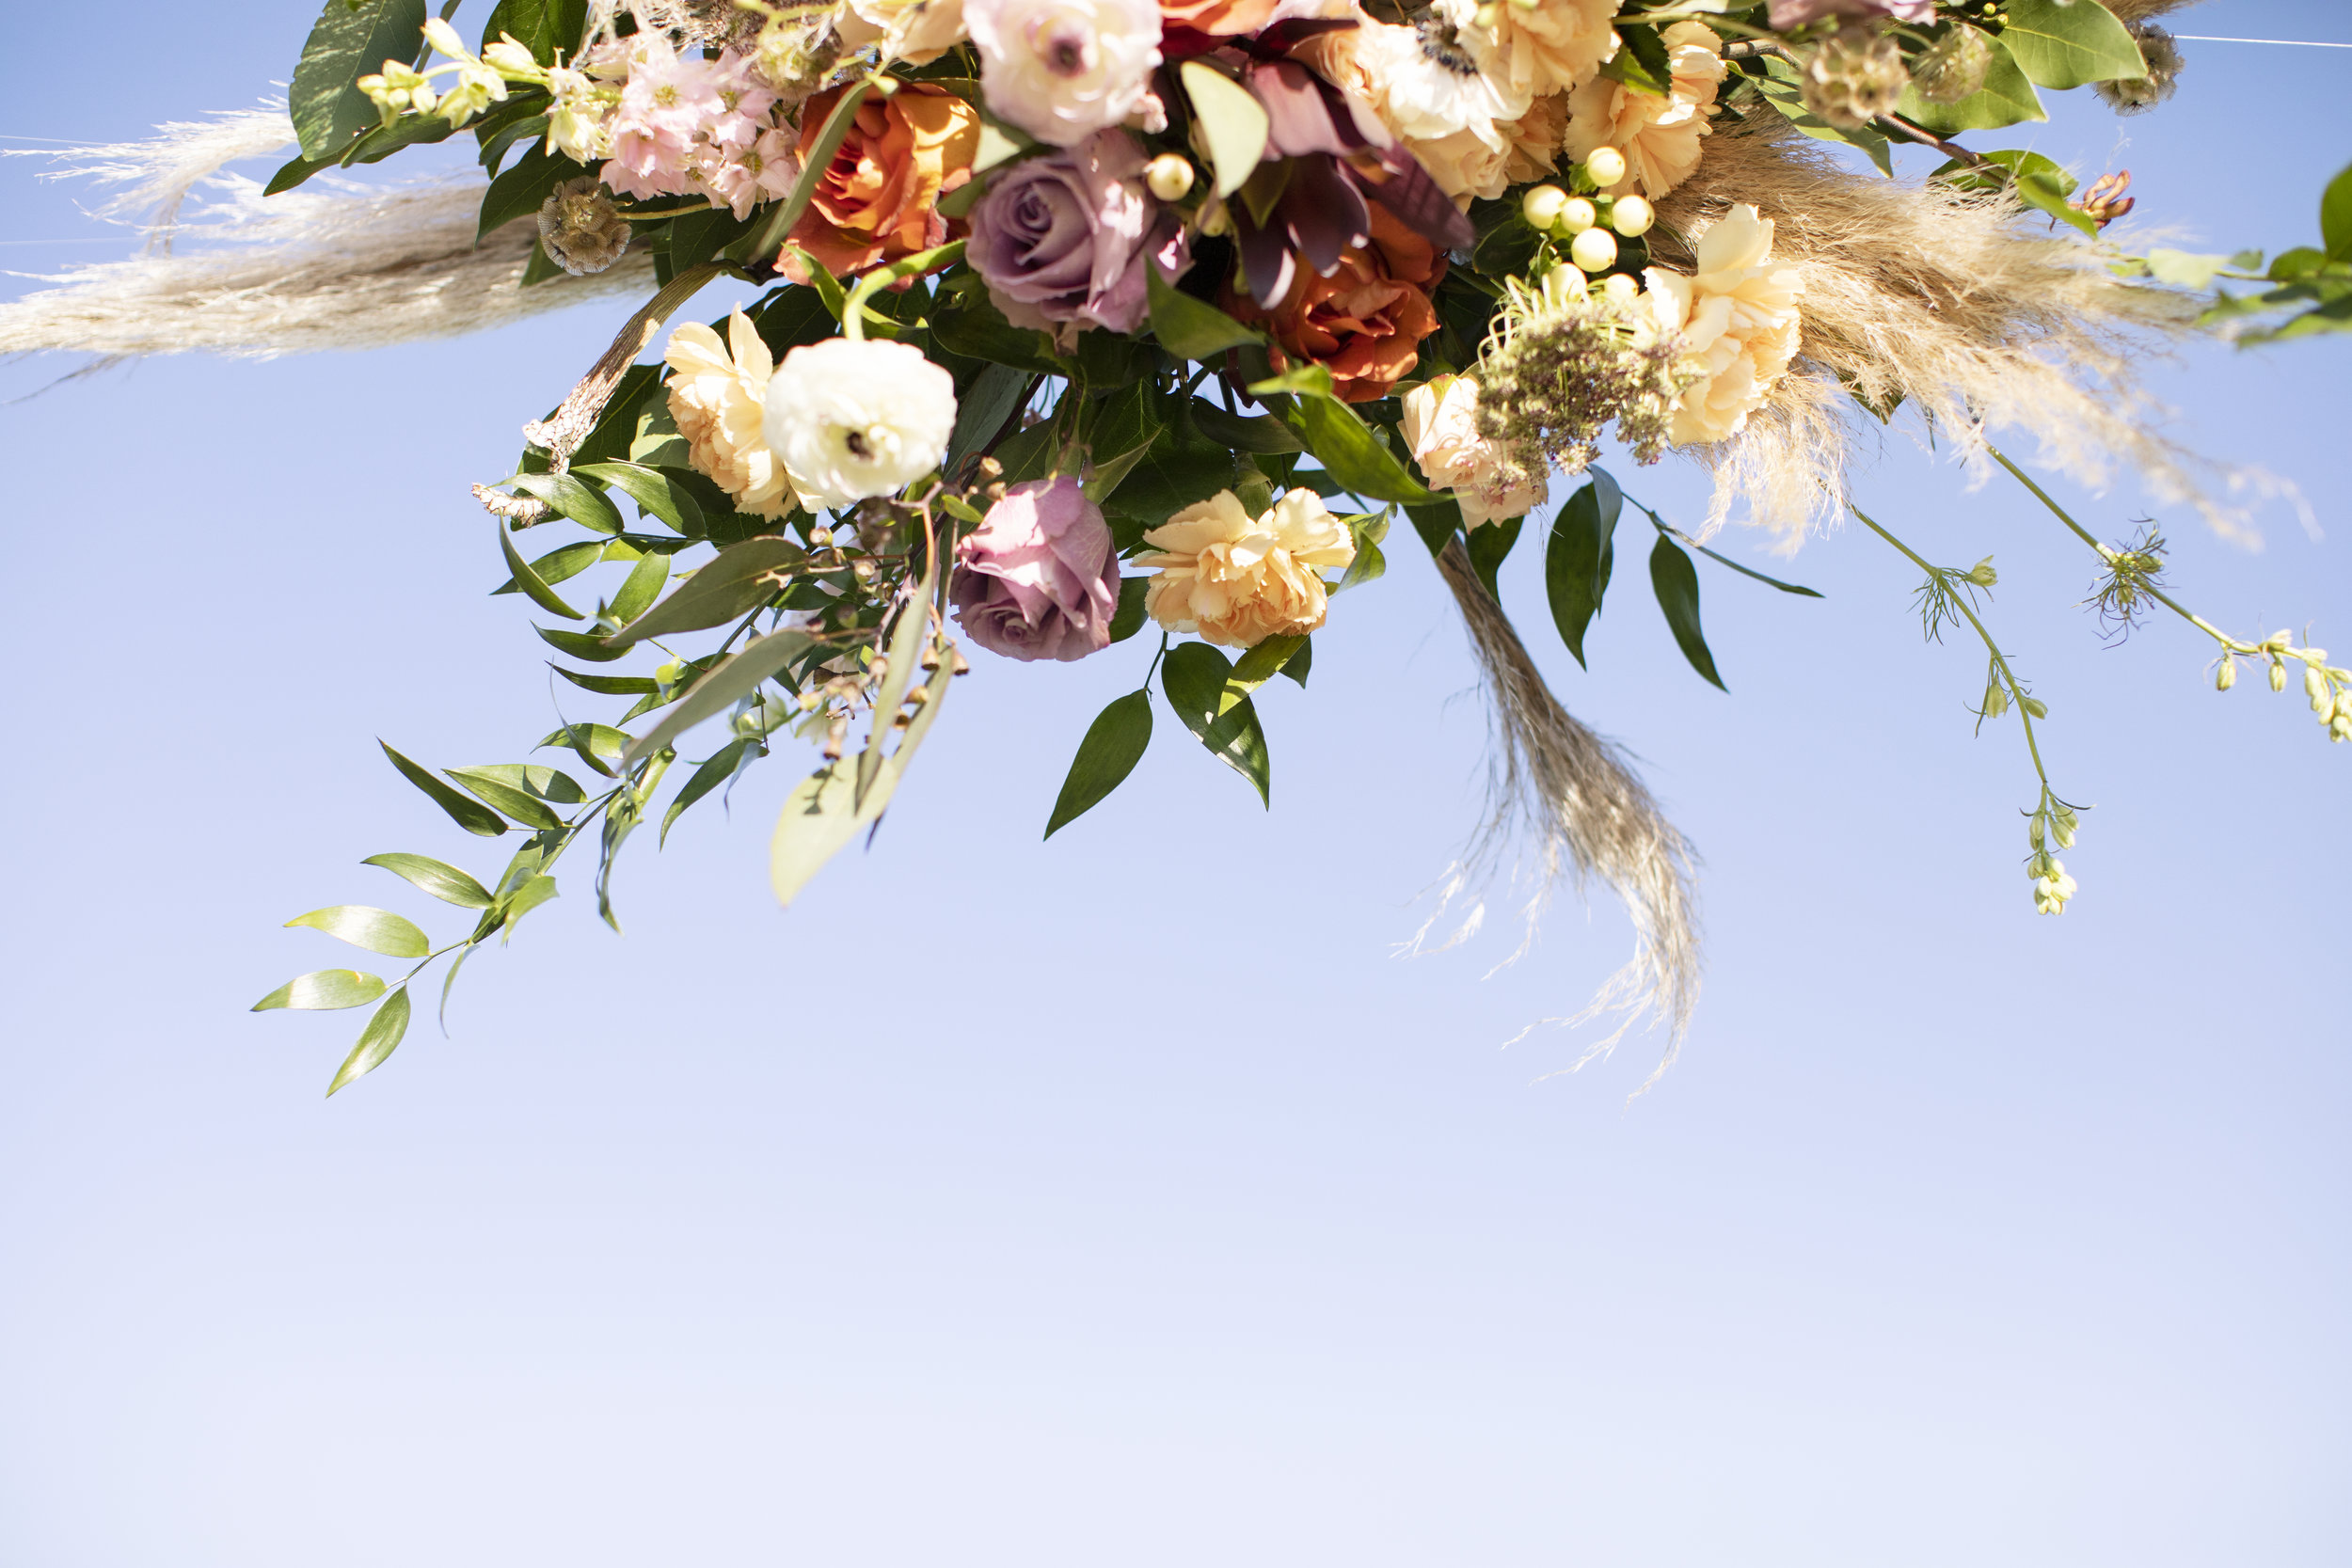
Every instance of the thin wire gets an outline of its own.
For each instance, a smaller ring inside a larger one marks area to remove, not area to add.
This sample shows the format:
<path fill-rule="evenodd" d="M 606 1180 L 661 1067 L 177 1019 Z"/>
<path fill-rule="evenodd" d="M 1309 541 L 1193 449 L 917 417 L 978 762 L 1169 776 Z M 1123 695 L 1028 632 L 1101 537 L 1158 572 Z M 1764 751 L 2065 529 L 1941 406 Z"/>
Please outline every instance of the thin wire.
<path fill-rule="evenodd" d="M 2304 40 L 2289 40 L 2180 35 L 2174 36 L 2177 41 L 2205 41 L 2296 47 L 2313 47 L 2352 49 L 2352 42 L 2337 42 Z"/>

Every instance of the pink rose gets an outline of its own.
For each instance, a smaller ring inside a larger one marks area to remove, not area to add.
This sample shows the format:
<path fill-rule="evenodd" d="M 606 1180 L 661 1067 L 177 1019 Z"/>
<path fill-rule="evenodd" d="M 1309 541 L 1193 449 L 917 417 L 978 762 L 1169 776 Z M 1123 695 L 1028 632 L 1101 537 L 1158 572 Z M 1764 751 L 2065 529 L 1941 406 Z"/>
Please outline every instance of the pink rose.
<path fill-rule="evenodd" d="M 1098 507 L 1084 497 L 1077 479 L 1066 477 L 1014 485 L 991 508 L 978 528 L 960 544 L 950 591 L 959 622 L 975 641 L 991 651 L 1020 660 L 1075 660 L 1107 646 L 1120 595 L 1120 563 L 1109 530 Z"/>
<path fill-rule="evenodd" d="M 1156 264 L 1170 281 L 1189 266 L 1188 245 L 1178 215 L 1159 207 L 1143 185 L 1146 154 L 1123 130 L 1099 132 L 1071 149 L 1024 161 L 1001 175 L 972 213 L 969 258 L 1007 319 L 1020 325 L 1050 329 L 1068 324 L 1067 338 L 1089 325 L 1124 334 L 1136 332 L 1146 313 L 1146 265 Z"/>

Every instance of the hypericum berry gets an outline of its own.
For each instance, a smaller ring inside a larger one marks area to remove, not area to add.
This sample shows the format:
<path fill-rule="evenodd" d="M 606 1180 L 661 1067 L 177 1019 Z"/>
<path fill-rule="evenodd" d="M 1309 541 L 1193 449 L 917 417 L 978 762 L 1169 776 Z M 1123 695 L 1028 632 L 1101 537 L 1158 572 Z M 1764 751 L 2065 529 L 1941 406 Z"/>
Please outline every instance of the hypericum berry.
<path fill-rule="evenodd" d="M 1640 286 L 1630 275 L 1623 273 L 1613 273 L 1606 277 L 1603 283 L 1603 293 L 1609 299 L 1621 305 L 1629 305 L 1640 293 Z"/>
<path fill-rule="evenodd" d="M 1558 215 L 1557 228 L 1571 235 L 1580 234 L 1593 228 L 1597 223 L 1597 212 L 1593 202 L 1581 197 L 1576 197 L 1565 200 Z"/>
<path fill-rule="evenodd" d="M 1612 226 L 1618 234 L 1630 238 L 1645 234 L 1655 223 L 1655 211 L 1647 200 L 1636 194 L 1617 198 L 1612 214 Z"/>
<path fill-rule="evenodd" d="M 1597 187 L 1605 190 L 1615 185 L 1625 178 L 1628 167 L 1623 152 L 1613 147 L 1601 146 L 1589 154 L 1584 163 L 1586 172 Z"/>
<path fill-rule="evenodd" d="M 1549 231 L 1559 218 L 1569 198 L 1567 192 L 1556 185 L 1547 183 L 1533 186 L 1522 196 L 1522 214 L 1528 224 L 1539 231 Z"/>
<path fill-rule="evenodd" d="M 1181 154 L 1168 151 L 1152 159 L 1145 170 L 1145 182 L 1154 198 L 1165 202 L 1173 202 L 1181 199 L 1192 190 L 1196 176 L 1192 164 Z"/>
<path fill-rule="evenodd" d="M 1595 227 L 1577 234 L 1570 247 L 1570 258 L 1576 266 L 1588 273 L 1603 272 L 1615 263 L 1618 252 L 1616 238 L 1610 231 Z"/>

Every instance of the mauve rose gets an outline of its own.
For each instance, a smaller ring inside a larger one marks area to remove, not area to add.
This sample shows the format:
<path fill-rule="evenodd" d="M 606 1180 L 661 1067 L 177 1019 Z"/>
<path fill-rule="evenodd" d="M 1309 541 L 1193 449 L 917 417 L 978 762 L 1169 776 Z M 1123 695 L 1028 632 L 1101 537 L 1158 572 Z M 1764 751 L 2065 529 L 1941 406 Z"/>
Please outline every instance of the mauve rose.
<path fill-rule="evenodd" d="M 1934 0 L 1770 0 L 1769 25 L 1777 30 L 1787 30 L 1827 16 L 1867 18 L 1882 16 L 1903 22 L 1927 23 L 1934 20 Z"/>
<path fill-rule="evenodd" d="M 980 526 L 960 544 L 950 590 L 960 625 L 983 648 L 1019 660 L 1075 660 L 1107 646 L 1120 595 L 1120 562 L 1102 512 L 1083 495 L 1077 479 L 1065 477 L 1013 485 L 988 512 Z"/>
<path fill-rule="evenodd" d="M 1061 332 L 1066 343 L 1082 326 L 1100 326 L 1124 335 L 1136 331 L 1146 313 L 1145 266 L 1155 263 L 1171 280 L 1189 265 L 1188 245 L 1178 218 L 1152 200 L 1141 178 L 1148 157 L 1130 135 L 1117 128 L 1098 132 L 1073 147 L 1018 164 L 1002 175 L 972 212 L 967 258 L 985 281 L 998 309 L 1015 325 Z"/>

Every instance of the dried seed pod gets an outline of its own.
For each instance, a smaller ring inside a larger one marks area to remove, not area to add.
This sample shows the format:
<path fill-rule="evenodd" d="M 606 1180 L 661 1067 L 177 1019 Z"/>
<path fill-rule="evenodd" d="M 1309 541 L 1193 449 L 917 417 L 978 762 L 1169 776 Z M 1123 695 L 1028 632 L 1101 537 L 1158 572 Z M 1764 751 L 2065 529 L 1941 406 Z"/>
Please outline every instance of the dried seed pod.
<path fill-rule="evenodd" d="M 2119 114 L 2139 113 L 2171 97 L 2177 87 L 2177 79 L 2185 64 L 2170 33 L 2151 22 L 2132 24 L 2131 30 L 2149 71 L 2145 77 L 2098 82 L 2093 90 Z"/>
<path fill-rule="evenodd" d="M 1922 97 L 1933 103 L 1949 104 L 1960 101 L 1982 89 L 1993 57 L 1992 42 L 1986 34 L 1963 22 L 1955 20 L 1948 34 L 1912 62 L 1912 80 Z"/>
<path fill-rule="evenodd" d="M 1893 111 L 1911 79 L 1897 39 L 1867 25 L 1851 25 L 1820 42 L 1804 67 L 1803 93 L 1805 107 L 1824 120 L 1845 129 L 1858 129 L 1879 116 Z"/>
<path fill-rule="evenodd" d="M 538 210 L 537 225 L 542 245 L 550 259 L 573 276 L 588 276 L 605 271 L 620 260 L 630 241 L 630 230 L 596 176 L 582 175 L 560 184 Z"/>

